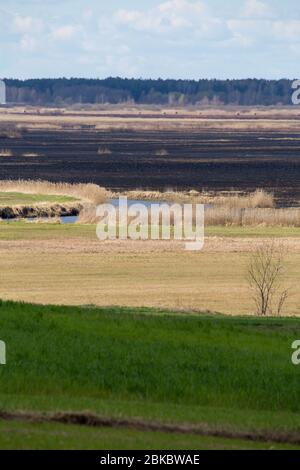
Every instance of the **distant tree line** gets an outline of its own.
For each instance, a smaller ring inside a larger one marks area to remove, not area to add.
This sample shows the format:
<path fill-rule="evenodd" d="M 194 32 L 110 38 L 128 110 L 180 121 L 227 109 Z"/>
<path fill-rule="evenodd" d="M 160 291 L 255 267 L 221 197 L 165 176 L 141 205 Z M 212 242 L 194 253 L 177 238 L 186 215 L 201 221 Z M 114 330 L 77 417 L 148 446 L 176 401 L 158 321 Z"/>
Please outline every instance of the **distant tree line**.
<path fill-rule="evenodd" d="M 291 104 L 291 81 L 286 79 L 278 80 L 249 79 L 239 80 L 165 80 L 109 78 L 101 79 L 59 78 L 61 79 L 34 79 L 24 80 L 6 79 L 7 91 L 7 101 L 13 103 L 40 105 L 52 105 L 56 106 L 81 103 L 100 104 L 110 103 L 114 104 L 125 103 L 171 105 L 207 105 L 211 104 L 222 105 L 246 105 L 250 106 L 261 105 L 269 106 L 274 105 L 286 105 Z"/>

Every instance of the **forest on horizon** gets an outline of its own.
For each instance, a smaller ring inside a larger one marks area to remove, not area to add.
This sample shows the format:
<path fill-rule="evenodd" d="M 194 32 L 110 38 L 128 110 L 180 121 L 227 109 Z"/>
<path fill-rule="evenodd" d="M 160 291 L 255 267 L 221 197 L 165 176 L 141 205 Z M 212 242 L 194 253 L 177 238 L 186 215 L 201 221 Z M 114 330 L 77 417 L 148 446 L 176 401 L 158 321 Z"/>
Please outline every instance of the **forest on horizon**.
<path fill-rule="evenodd" d="M 7 102 L 16 104 L 49 105 L 59 106 L 77 104 L 136 104 L 182 106 L 187 105 L 223 105 L 256 106 L 290 105 L 292 93 L 292 80 L 285 79 L 277 80 L 254 79 L 232 80 L 213 80 L 205 79 L 195 80 L 131 79 L 110 77 L 105 79 L 84 79 L 80 78 L 38 79 L 21 80 L 13 79 L 4 79 L 7 89 Z"/>

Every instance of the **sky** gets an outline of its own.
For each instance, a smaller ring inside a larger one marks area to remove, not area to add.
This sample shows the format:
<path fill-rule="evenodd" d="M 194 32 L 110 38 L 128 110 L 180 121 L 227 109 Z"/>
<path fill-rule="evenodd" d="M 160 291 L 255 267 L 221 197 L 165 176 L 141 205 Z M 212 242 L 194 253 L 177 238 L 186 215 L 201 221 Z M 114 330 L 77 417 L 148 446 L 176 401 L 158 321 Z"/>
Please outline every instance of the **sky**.
<path fill-rule="evenodd" d="M 222 79 L 241 78 L 299 78 L 300 48 L 300 0 L 187 0 L 11 0 L 7 2 L 0 0 L 0 78 L 13 78 L 70 77 L 103 78 L 110 76 L 153 78 L 176 78 L 189 79 L 212 78 Z"/>

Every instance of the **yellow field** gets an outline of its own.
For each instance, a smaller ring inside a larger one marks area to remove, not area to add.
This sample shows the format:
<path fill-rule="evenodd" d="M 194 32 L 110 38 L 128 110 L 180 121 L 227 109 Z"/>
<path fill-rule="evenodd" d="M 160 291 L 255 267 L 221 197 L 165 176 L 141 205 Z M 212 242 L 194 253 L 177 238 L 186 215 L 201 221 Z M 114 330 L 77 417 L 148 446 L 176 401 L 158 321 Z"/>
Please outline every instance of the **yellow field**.
<path fill-rule="evenodd" d="M 260 108 L 247 107 L 199 108 L 195 107 L 187 108 L 166 108 L 151 106 L 107 106 L 84 106 L 80 109 L 64 108 L 38 108 L 19 106 L 0 109 L 0 123 L 14 127 L 12 131 L 23 128 L 38 129 L 62 129 L 86 125 L 93 126 L 97 129 L 148 129 L 160 130 L 173 129 L 221 129 L 234 129 L 245 130 L 249 129 L 274 130 L 280 131 L 287 130 L 298 132 L 300 128 L 298 107 Z"/>
<path fill-rule="evenodd" d="M 6 299 L 21 300 L 49 304 L 82 304 L 167 307 L 178 309 L 219 312 L 229 314 L 254 314 L 251 298 L 246 281 L 246 268 L 250 253 L 257 243 L 263 242 L 261 238 L 211 236 L 207 238 L 204 252 L 191 253 L 185 252 L 181 242 L 136 242 L 132 241 L 100 242 L 96 240 L 93 230 L 80 229 L 74 237 L 75 228 L 68 229 L 70 233 L 68 238 L 61 236 L 64 229 L 59 226 L 52 230 L 50 238 L 47 227 L 42 230 L 37 223 L 37 227 L 30 226 L 31 233 L 36 229 L 39 235 L 33 239 L 27 238 L 24 231 L 24 239 L 1 239 L 0 244 L 1 274 L 0 287 L 0 297 Z M 287 283 L 291 288 L 291 294 L 285 313 L 291 315 L 300 315 L 300 294 L 299 290 L 300 268 L 300 237 L 284 238 L 287 251 Z"/>

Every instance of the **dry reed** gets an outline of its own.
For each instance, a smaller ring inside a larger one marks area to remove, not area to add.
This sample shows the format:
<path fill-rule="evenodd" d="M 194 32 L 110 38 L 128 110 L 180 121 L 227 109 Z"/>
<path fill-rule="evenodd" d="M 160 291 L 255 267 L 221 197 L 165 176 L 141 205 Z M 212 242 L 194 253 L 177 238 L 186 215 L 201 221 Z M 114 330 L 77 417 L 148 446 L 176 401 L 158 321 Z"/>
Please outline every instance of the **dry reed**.
<path fill-rule="evenodd" d="M 27 153 L 23 153 L 22 156 L 26 158 L 31 158 L 40 157 L 41 155 L 37 153 L 31 152 L 25 152 Z"/>
<path fill-rule="evenodd" d="M 274 199 L 274 195 L 265 191 L 261 189 L 257 189 L 256 191 L 247 195 L 242 195 L 216 196 L 210 200 L 210 204 L 225 206 L 232 208 L 248 209 L 261 208 L 274 208 L 275 204 Z"/>
<path fill-rule="evenodd" d="M 106 147 L 99 147 L 97 152 L 99 156 L 100 155 L 111 155 L 111 153 L 112 153 L 110 149 Z"/>
<path fill-rule="evenodd" d="M 205 224 L 208 226 L 214 226 L 218 225 L 223 226 L 248 226 L 293 227 L 300 227 L 300 209 L 296 208 L 279 209 L 269 208 L 252 208 L 244 209 L 225 207 L 215 207 L 211 208 L 206 208 L 205 213 Z"/>
<path fill-rule="evenodd" d="M 213 193 L 198 192 L 194 190 L 188 191 L 167 191 L 163 192 L 157 191 L 147 191 L 139 190 L 129 191 L 122 193 L 116 193 L 112 194 L 112 197 L 126 196 L 130 199 L 137 200 L 142 200 L 189 203 L 190 202 L 209 205 L 224 206 L 235 208 L 272 208 L 275 206 L 274 195 L 258 188 L 255 192 L 249 194 Z"/>
<path fill-rule="evenodd" d="M 100 204 L 106 201 L 108 194 L 104 188 L 94 184 L 78 184 L 58 183 L 54 183 L 46 181 L 20 180 L 0 180 L 0 192 L 15 192 L 29 194 L 43 194 L 52 195 L 69 196 L 84 202 L 96 204 Z"/>
<path fill-rule="evenodd" d="M 13 156 L 13 154 L 11 150 L 9 149 L 1 149 L 0 152 L 0 157 L 9 157 Z"/>
<path fill-rule="evenodd" d="M 161 150 L 157 150 L 155 153 L 156 156 L 168 156 L 169 154 L 167 150 L 165 149 L 159 149 Z"/>
<path fill-rule="evenodd" d="M 99 217 L 97 217 L 96 212 L 96 206 L 93 204 L 85 204 L 82 210 L 80 211 L 77 223 L 82 224 L 97 224 L 99 221 Z"/>
<path fill-rule="evenodd" d="M 274 227 L 300 227 L 300 209 L 294 208 L 281 209 L 267 208 L 248 208 L 244 209 L 222 206 L 218 207 L 205 207 L 205 226 L 234 226 L 247 227 L 251 226 L 255 227 L 259 226 Z M 96 207 L 93 205 L 86 205 L 80 213 L 78 223 L 85 224 L 94 224 L 100 222 L 100 218 L 96 216 Z M 151 212 L 149 208 L 148 213 L 149 215 L 148 224 L 151 225 Z M 174 216 L 171 212 L 170 224 L 173 225 L 174 221 Z M 128 217 L 128 222 L 130 222 L 130 217 Z M 117 221 L 118 219 L 118 210 L 117 212 Z"/>

